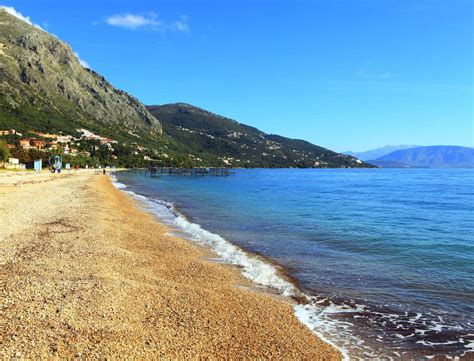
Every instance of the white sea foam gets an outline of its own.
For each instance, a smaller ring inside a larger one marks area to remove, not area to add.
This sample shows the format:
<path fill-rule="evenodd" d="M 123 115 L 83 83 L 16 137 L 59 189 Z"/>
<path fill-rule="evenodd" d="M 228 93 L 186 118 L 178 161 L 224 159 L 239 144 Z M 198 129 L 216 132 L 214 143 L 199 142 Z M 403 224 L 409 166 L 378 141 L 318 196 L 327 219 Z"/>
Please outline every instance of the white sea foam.
<path fill-rule="evenodd" d="M 333 341 L 329 340 L 325 333 L 330 332 L 335 329 L 335 325 L 328 320 L 318 317 L 318 316 L 322 311 L 322 306 L 321 308 L 312 304 L 308 304 L 306 305 L 295 305 L 294 308 L 296 317 L 305 325 L 311 330 L 321 339 L 335 348 L 342 354 L 344 360 L 349 360 L 349 356 L 347 351 L 343 348 L 336 345 Z"/>
<path fill-rule="evenodd" d="M 290 297 L 300 295 L 299 291 L 295 286 L 278 275 L 278 269 L 274 266 L 264 261 L 256 256 L 252 256 L 220 236 L 204 229 L 199 225 L 188 221 L 185 216 L 178 212 L 170 203 L 159 200 L 155 200 L 145 197 L 134 192 L 127 190 L 126 192 L 143 202 L 148 209 L 154 213 L 168 224 L 175 227 L 189 236 L 192 240 L 204 245 L 209 246 L 225 261 L 231 264 L 242 267 L 244 276 L 257 284 L 273 288 L 279 291 L 282 295 Z M 113 183 L 117 188 L 122 189 L 128 187 L 113 177 Z"/>
<path fill-rule="evenodd" d="M 124 184 L 117 181 L 115 177 L 112 177 L 113 183 L 116 188 L 121 189 L 127 188 L 128 187 Z"/>
<path fill-rule="evenodd" d="M 143 200 L 148 209 L 152 211 L 168 224 L 175 227 L 186 234 L 190 239 L 202 245 L 208 246 L 226 262 L 241 267 L 243 275 L 257 284 L 273 288 L 279 291 L 282 295 L 290 297 L 297 296 L 300 292 L 295 286 L 278 275 L 278 269 L 274 266 L 264 261 L 256 256 L 252 256 L 220 236 L 203 229 L 200 225 L 190 222 L 171 205 L 165 202 L 148 199 L 134 193 L 129 192 L 135 197 Z"/>
<path fill-rule="evenodd" d="M 257 284 L 273 288 L 285 296 L 306 298 L 309 303 L 304 305 L 298 304 L 293 307 L 297 318 L 320 338 L 340 351 L 345 360 L 349 360 L 348 350 L 351 349 L 351 359 L 393 359 L 388 356 L 381 357 L 372 347 L 354 334 L 354 324 L 344 321 L 338 316 L 347 313 L 355 313 L 357 317 L 363 317 L 356 314 L 367 311 L 363 305 L 350 306 L 342 304 L 336 304 L 326 299 L 318 300 L 303 293 L 294 285 L 281 276 L 277 267 L 257 256 L 248 253 L 219 235 L 210 232 L 204 229 L 199 225 L 191 222 L 170 203 L 157 199 L 148 198 L 132 191 L 125 185 L 112 176 L 113 184 L 136 199 L 140 200 L 141 204 L 149 211 L 153 213 L 165 223 L 176 229 L 179 235 L 205 246 L 209 246 L 220 258 L 219 260 L 241 267 L 243 275 Z M 400 316 L 396 314 L 386 314 L 380 313 L 381 318 L 396 319 Z M 409 323 L 417 323 L 423 315 L 419 313 L 409 319 Z M 396 338 L 403 339 L 414 336 L 412 335 L 404 336 L 396 333 Z M 420 329 L 415 329 L 415 333 L 423 335 L 426 330 Z M 443 326 L 435 325 L 432 330 L 440 330 Z M 426 341 L 418 341 L 419 344 L 427 345 Z M 353 352 L 364 356 L 354 357 Z M 467 345 L 468 349 L 473 347 L 472 342 Z"/>
<path fill-rule="evenodd" d="M 199 225 L 188 221 L 185 216 L 175 209 L 173 204 L 160 200 L 148 198 L 129 190 L 124 189 L 128 187 L 119 181 L 112 175 L 112 180 L 114 185 L 142 202 L 145 207 L 156 215 L 167 224 L 176 228 L 188 238 L 202 245 L 209 246 L 225 262 L 241 267 L 244 276 L 257 284 L 275 289 L 284 296 L 291 297 L 306 297 L 310 302 L 310 297 L 302 293 L 297 287 L 280 276 L 277 268 L 273 265 L 256 256 L 250 254 L 218 235 L 205 230 Z M 336 321 L 326 317 L 331 313 L 352 312 L 361 311 L 334 305 L 329 307 L 312 305 L 296 305 L 294 308 L 297 319 L 313 331 L 316 335 L 335 348 L 339 350 L 345 360 L 349 359 L 348 352 L 330 340 L 328 335 L 336 335 L 335 330 L 344 324 L 340 322 L 338 327 Z M 323 311 L 325 317 L 319 318 Z M 345 332 L 344 338 L 350 337 Z M 360 343 L 361 339 L 356 341 Z"/>
<path fill-rule="evenodd" d="M 430 342 L 425 340 L 421 340 L 416 342 L 417 344 L 421 344 L 425 346 L 445 345 L 457 344 L 459 342 L 457 341 L 436 342 Z"/>

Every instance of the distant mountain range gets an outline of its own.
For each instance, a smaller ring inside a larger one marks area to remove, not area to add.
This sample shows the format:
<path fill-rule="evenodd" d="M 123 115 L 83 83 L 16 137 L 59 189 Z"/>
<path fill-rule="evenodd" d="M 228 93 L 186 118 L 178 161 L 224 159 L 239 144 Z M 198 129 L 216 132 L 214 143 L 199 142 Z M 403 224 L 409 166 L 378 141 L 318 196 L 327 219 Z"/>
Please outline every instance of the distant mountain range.
<path fill-rule="evenodd" d="M 395 151 L 373 160 L 369 160 L 368 162 L 377 166 L 387 168 L 474 168 L 474 148 L 458 146 L 425 146 Z"/>
<path fill-rule="evenodd" d="M 402 150 L 419 147 L 418 145 L 388 145 L 383 147 L 370 150 L 362 152 L 357 152 L 347 151 L 342 153 L 353 156 L 364 161 L 372 160 L 377 159 L 398 150 Z"/>

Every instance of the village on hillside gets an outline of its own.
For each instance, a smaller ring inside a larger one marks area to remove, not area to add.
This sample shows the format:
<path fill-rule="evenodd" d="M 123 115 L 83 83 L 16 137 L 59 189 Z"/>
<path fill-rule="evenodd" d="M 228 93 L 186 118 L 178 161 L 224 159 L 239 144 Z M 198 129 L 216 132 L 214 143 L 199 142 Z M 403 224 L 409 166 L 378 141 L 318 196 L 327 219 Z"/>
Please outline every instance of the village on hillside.
<path fill-rule="evenodd" d="M 47 164 L 50 156 L 61 155 L 65 161 L 75 168 L 122 165 L 127 166 L 127 162 L 134 165 L 144 164 L 149 157 L 144 147 L 137 144 L 121 144 L 116 140 L 96 134 L 86 129 L 76 129 L 77 135 L 59 134 L 52 134 L 34 131 L 29 131 L 23 134 L 13 129 L 0 129 L 0 169 L 24 169 L 33 168 L 34 160 L 42 160 L 43 165 Z"/>

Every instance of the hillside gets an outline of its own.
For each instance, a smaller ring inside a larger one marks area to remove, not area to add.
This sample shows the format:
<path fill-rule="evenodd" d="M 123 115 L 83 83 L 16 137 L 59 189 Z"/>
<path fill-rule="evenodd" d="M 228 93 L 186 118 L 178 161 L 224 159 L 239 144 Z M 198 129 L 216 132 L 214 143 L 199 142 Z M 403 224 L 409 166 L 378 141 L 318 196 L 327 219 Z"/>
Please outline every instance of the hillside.
<path fill-rule="evenodd" d="M 70 46 L 53 36 L 9 14 L 0 7 L 0 129 L 12 128 L 20 131 L 35 130 L 49 132 L 63 131 L 72 134 L 76 128 L 83 127 L 114 137 L 154 137 L 162 133 L 161 123 L 146 110 L 139 101 L 125 92 L 114 88 L 104 77 L 82 66 Z"/>
<path fill-rule="evenodd" d="M 184 103 L 159 106 L 149 106 L 148 110 L 163 123 L 164 132 L 177 142 L 186 146 L 187 151 L 193 154 L 199 154 L 199 157 L 208 163 L 250 167 L 364 167 L 369 166 L 353 157 L 337 153 L 302 140 L 295 140 L 276 135 L 267 134 L 257 129 Z"/>
<path fill-rule="evenodd" d="M 356 157 L 364 161 L 374 160 L 398 150 L 402 150 L 419 147 L 420 146 L 414 145 L 388 145 L 383 147 L 361 152 L 357 152 L 347 151 L 342 153 Z"/>
<path fill-rule="evenodd" d="M 147 109 L 140 101 L 123 91 L 115 88 L 102 76 L 92 70 L 84 68 L 70 46 L 52 35 L 10 14 L 0 7 L 0 130 L 15 156 L 25 163 L 41 157 L 46 159 L 46 153 L 74 150 L 75 154 L 68 157 L 68 161 L 79 166 L 103 164 L 126 166 L 144 166 L 149 158 L 157 160 L 164 166 L 227 166 L 264 167 L 364 167 L 368 165 L 350 156 L 342 155 L 306 142 L 263 133 L 256 129 L 216 115 L 192 106 L 181 104 L 151 107 Z M 165 133 L 160 122 L 162 116 L 165 122 Z M 83 134 L 95 134 L 93 139 L 88 139 Z M 41 144 L 42 150 L 38 153 L 35 144 Z M 57 141 L 68 138 L 67 145 Z M 86 129 L 85 133 L 77 129 Z"/>
<path fill-rule="evenodd" d="M 396 151 L 372 161 L 369 163 L 382 167 L 388 167 L 392 168 L 407 167 L 442 168 L 474 168 L 474 149 L 472 148 L 457 146 L 426 146 L 403 150 Z"/>

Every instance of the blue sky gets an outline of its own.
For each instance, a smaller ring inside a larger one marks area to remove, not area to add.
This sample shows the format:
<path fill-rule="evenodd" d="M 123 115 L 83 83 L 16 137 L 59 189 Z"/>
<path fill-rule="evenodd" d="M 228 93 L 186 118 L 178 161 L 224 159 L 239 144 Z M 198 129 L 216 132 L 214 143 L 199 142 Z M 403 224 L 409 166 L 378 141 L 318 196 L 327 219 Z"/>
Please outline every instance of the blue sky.
<path fill-rule="evenodd" d="M 254 0 L 226 1 L 179 1 L 106 0 L 102 1 L 0 0 L 0 4 L 12 7 L 35 23 L 69 43 L 90 67 L 103 75 L 114 85 L 134 95 L 146 104 L 161 104 L 173 102 L 186 102 L 259 128 L 267 132 L 303 139 L 339 151 L 350 150 L 359 151 L 390 144 L 409 144 L 432 145 L 446 144 L 474 146 L 473 113 L 473 0 L 341 0 L 285 1 Z"/>

